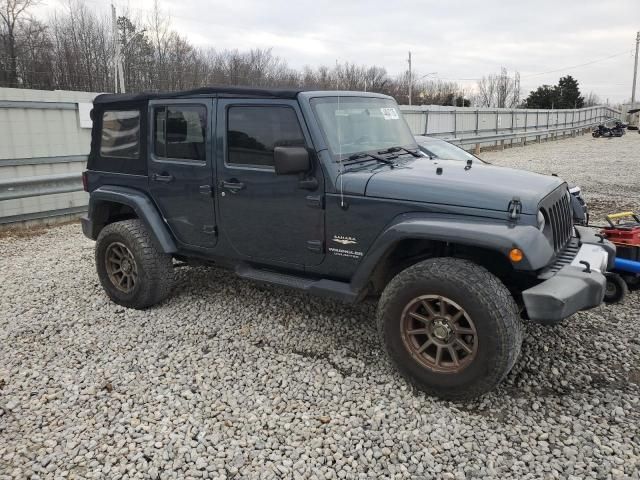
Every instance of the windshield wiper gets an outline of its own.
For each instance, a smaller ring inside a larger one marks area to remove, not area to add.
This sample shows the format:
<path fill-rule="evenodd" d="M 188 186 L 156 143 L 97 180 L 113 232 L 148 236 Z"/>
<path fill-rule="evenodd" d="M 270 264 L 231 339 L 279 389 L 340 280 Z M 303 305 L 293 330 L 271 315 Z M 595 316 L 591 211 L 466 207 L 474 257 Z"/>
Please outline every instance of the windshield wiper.
<path fill-rule="evenodd" d="M 349 162 L 349 164 L 360 163 L 363 161 L 366 161 L 366 159 L 371 158 L 377 161 L 391 166 L 395 166 L 395 163 L 389 158 L 385 158 L 375 154 L 371 153 L 355 153 L 346 158 Z"/>
<path fill-rule="evenodd" d="M 385 154 L 394 153 L 402 151 L 410 154 L 415 157 L 422 157 L 422 156 L 417 150 L 413 150 L 402 147 L 397 146 L 395 147 L 391 147 L 385 150 L 379 151 L 378 154 Z"/>

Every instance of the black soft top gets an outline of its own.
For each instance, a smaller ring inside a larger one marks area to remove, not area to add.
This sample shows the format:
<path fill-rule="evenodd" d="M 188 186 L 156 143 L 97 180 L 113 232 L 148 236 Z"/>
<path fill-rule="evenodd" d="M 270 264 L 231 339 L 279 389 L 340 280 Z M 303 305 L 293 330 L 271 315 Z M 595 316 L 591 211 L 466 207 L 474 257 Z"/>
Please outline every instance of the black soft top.
<path fill-rule="evenodd" d="M 185 98 L 200 96 L 219 96 L 265 98 L 295 99 L 302 89 L 280 89 L 248 87 L 220 86 L 210 86 L 189 90 L 174 92 L 147 92 L 127 94 L 102 94 L 97 96 L 94 100 L 94 105 L 100 105 L 116 103 L 130 103 L 146 101 L 156 99 Z"/>

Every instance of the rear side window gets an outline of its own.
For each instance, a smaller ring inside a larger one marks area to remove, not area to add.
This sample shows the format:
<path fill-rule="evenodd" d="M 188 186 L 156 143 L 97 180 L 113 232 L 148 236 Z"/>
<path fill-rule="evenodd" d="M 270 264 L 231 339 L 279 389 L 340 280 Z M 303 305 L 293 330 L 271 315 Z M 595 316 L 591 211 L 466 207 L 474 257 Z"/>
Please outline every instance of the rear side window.
<path fill-rule="evenodd" d="M 305 146 L 305 140 L 295 111 L 291 107 L 268 106 L 238 106 L 229 108 L 227 124 L 228 163 L 237 165 L 274 166 L 273 149 L 278 146 Z"/>
<path fill-rule="evenodd" d="M 206 108 L 202 106 L 168 106 L 154 108 L 154 152 L 157 157 L 175 159 L 182 159 L 206 161 Z"/>
<path fill-rule="evenodd" d="M 132 159 L 138 159 L 140 155 L 140 112 L 137 110 L 113 110 L 103 112 L 100 152 L 101 157 Z"/>

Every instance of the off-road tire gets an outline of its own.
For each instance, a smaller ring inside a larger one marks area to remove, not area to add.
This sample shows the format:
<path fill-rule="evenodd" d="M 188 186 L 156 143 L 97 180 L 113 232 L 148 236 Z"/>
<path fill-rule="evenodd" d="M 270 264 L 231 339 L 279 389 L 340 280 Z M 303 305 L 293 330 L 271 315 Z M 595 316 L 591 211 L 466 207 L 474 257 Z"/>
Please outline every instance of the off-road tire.
<path fill-rule="evenodd" d="M 171 255 L 165 254 L 158 249 L 150 233 L 142 221 L 138 219 L 132 219 L 111 223 L 102 229 L 97 239 L 95 249 L 95 260 L 99 279 L 108 296 L 116 303 L 129 308 L 142 309 L 155 305 L 168 297 L 174 282 L 174 269 Z M 130 292 L 124 292 L 118 289 L 109 277 L 105 260 L 106 251 L 115 241 L 125 245 L 133 255 L 137 268 L 137 279 Z"/>
<path fill-rule="evenodd" d="M 473 398 L 492 390 L 512 369 L 520 353 L 523 336 L 523 327 L 515 302 L 507 289 L 499 279 L 484 268 L 468 260 L 452 258 L 434 258 L 417 263 L 396 275 L 386 287 L 379 302 L 377 316 L 377 327 L 390 357 L 400 372 L 415 386 L 428 394 L 451 400 L 460 400 Z M 421 364 L 412 356 L 402 339 L 401 326 L 402 312 L 412 300 L 423 295 L 441 295 L 457 303 L 470 315 L 476 327 L 478 344 L 475 356 L 464 370 L 454 373 L 441 373 L 432 371 Z"/>

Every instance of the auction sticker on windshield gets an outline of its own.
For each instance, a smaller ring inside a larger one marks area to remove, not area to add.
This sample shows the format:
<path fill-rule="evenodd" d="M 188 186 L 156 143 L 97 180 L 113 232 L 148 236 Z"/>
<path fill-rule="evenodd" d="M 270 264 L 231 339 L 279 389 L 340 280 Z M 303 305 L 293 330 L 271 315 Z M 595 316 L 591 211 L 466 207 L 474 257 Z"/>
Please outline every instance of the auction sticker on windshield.
<path fill-rule="evenodd" d="M 385 108 L 380 108 L 381 111 L 385 120 L 398 120 L 399 118 L 398 112 L 395 108 L 387 107 Z"/>

